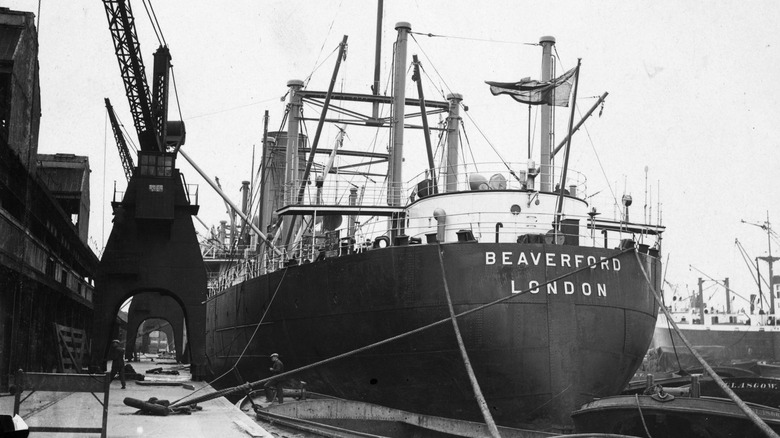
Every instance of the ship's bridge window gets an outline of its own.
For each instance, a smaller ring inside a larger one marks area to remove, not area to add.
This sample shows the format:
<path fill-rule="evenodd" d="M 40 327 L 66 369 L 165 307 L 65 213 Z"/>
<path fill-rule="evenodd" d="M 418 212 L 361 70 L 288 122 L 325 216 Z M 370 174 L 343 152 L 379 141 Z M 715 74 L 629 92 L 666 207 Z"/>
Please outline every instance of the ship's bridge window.
<path fill-rule="evenodd" d="M 145 153 L 139 153 L 140 164 L 139 166 L 141 175 L 146 176 L 171 177 L 174 163 L 173 160 L 173 156 L 169 154 Z"/>

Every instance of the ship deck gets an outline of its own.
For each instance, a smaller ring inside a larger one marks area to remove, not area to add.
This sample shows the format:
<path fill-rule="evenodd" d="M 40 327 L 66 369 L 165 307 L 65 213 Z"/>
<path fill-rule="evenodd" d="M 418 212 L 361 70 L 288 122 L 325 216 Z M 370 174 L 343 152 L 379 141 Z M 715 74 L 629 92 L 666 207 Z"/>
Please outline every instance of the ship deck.
<path fill-rule="evenodd" d="M 240 438 L 253 437 L 272 438 L 271 434 L 233 404 L 223 397 L 197 404 L 203 409 L 188 415 L 183 414 L 163 416 L 137 415 L 138 410 L 122 403 L 126 397 L 145 401 L 154 397 L 172 402 L 196 391 L 199 396 L 215 392 L 214 388 L 204 382 L 193 382 L 188 370 L 179 370 L 179 376 L 146 374 L 147 370 L 160 367 L 173 368 L 173 364 L 162 365 L 159 360 L 152 362 L 150 357 L 137 362 L 130 362 L 137 373 L 145 374 L 144 386 L 128 378 L 126 388 L 121 390 L 121 384 L 117 378 L 110 385 L 107 430 L 107 437 L 201 437 Z M 85 427 L 99 427 L 102 419 L 101 406 L 91 393 L 59 393 L 38 391 L 22 403 L 20 413 L 28 426 Z M 0 399 L 0 413 L 8 415 L 13 413 L 14 397 L 4 394 Z M 50 433 L 36 432 L 30 435 L 37 438 L 52 437 L 62 438 L 86 436 L 83 433 Z M 175 383 L 191 385 L 194 390 Z M 148 383 L 159 382 L 159 386 Z M 95 433 L 87 436 L 100 436 Z"/>

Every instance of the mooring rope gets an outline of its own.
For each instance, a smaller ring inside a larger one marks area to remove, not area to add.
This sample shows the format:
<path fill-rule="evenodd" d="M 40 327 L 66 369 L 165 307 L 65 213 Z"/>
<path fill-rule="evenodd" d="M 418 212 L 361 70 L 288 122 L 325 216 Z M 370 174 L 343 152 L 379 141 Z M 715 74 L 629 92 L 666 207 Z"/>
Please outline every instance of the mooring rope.
<path fill-rule="evenodd" d="M 172 403 L 170 407 L 189 405 L 217 398 L 225 395 L 257 389 L 270 380 L 283 378 L 288 376 L 360 353 L 435 327 L 451 321 L 449 317 L 429 324 L 366 346 L 347 352 L 307 365 L 295 369 L 239 386 L 223 389 L 217 393 L 209 394 L 184 401 L 180 400 Z M 558 281 L 606 262 L 634 250 L 633 248 L 627 248 L 611 256 L 603 258 L 575 270 L 529 288 L 510 295 L 456 314 L 456 318 L 471 314 L 510 300 L 547 285 Z"/>
<path fill-rule="evenodd" d="M 495 438 L 501 438 L 499 432 L 486 403 L 485 399 L 475 375 L 468 356 L 458 325 L 449 291 L 442 254 L 441 243 L 437 243 L 438 248 L 437 252 L 442 275 L 443 284 L 451 320 L 458 344 L 461 355 L 468 374 L 471 385 L 480 408 L 481 412 L 491 434 Z"/>
<path fill-rule="evenodd" d="M 641 419 L 644 430 L 647 436 L 647 438 L 652 438 L 652 437 L 647 427 L 647 425 L 643 414 L 638 396 L 638 394 L 635 394 L 635 398 L 640 418 Z"/>
<path fill-rule="evenodd" d="M 677 334 L 694 356 L 716 383 L 729 397 L 747 416 L 757 427 L 769 437 L 774 438 L 780 438 L 780 436 L 776 433 L 730 388 L 725 383 L 720 376 L 716 374 L 709 364 L 705 360 L 693 347 L 686 337 L 685 337 L 672 317 L 671 313 L 663 304 L 660 307 Z M 664 303 L 658 291 L 653 285 L 637 252 L 634 252 L 643 275 L 646 280 L 658 303 Z"/>

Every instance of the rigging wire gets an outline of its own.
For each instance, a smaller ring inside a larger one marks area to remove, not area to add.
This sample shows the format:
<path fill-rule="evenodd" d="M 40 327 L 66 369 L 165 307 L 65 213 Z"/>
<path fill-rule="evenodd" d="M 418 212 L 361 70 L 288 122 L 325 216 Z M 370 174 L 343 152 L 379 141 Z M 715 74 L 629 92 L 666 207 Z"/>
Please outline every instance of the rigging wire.
<path fill-rule="evenodd" d="M 159 44 L 168 46 L 164 42 L 164 37 L 162 36 L 162 32 L 158 22 L 155 15 L 153 19 L 154 13 L 151 4 L 151 0 L 149 0 L 149 5 L 147 5 L 147 0 L 142 1 L 143 4 L 152 27 Z M 150 8 L 152 10 L 150 13 Z"/>
<path fill-rule="evenodd" d="M 480 171 L 476 168 L 477 162 L 473 154 L 473 149 L 471 146 L 470 140 L 466 131 L 465 125 L 461 119 L 461 128 L 459 131 L 459 136 L 462 132 L 462 134 L 465 139 L 465 144 L 460 138 L 459 141 L 462 150 L 461 152 L 462 156 L 465 156 L 465 151 L 463 147 L 464 144 L 468 145 L 468 150 L 471 156 L 472 161 L 475 165 L 475 171 Z"/>
<path fill-rule="evenodd" d="M 427 53 L 414 36 L 414 32 L 411 32 L 412 39 L 413 39 L 431 67 L 439 78 L 441 83 L 445 86 L 449 93 L 454 93 L 442 76 L 436 68 L 432 60 Z"/>
<path fill-rule="evenodd" d="M 751 276 L 758 286 L 759 281 L 763 281 L 769 288 L 768 282 L 762 276 L 758 275 L 754 272 L 756 266 L 752 264 L 752 261 L 744 248 L 739 241 L 735 238 L 735 244 L 738 248 Z M 763 292 L 762 297 L 763 299 Z"/>
<path fill-rule="evenodd" d="M 104 128 L 104 138 L 103 159 L 103 163 L 102 170 L 103 168 L 102 185 L 102 210 L 101 233 L 101 248 L 103 248 L 105 241 L 105 225 L 106 215 L 105 211 L 106 201 L 106 177 L 107 147 L 108 139 L 107 141 L 108 125 L 108 108 L 105 113 Z"/>
<path fill-rule="evenodd" d="M 720 285 L 725 288 L 727 286 L 723 282 L 710 276 L 692 265 L 688 267 L 697 271 L 706 277 L 710 280 Z M 737 292 L 734 288 L 728 287 L 729 290 L 737 297 L 749 303 L 751 302 L 741 294 Z"/>
<path fill-rule="evenodd" d="M 758 284 L 758 280 L 755 275 L 754 270 L 755 266 L 752 265 L 747 254 L 745 250 L 737 239 L 735 239 L 735 243 L 743 260 L 748 268 L 748 271 L 756 284 Z"/>
<path fill-rule="evenodd" d="M 314 74 L 320 68 L 336 53 L 339 51 L 339 46 L 335 47 L 331 53 L 319 64 L 314 67 L 314 68 L 304 80 L 304 87 L 305 89 L 308 85 Z"/>
<path fill-rule="evenodd" d="M 592 138 L 586 124 L 582 124 L 582 128 L 584 129 L 595 158 L 596 158 L 598 164 L 613 200 L 613 204 L 620 208 L 620 203 L 610 182 L 598 153 L 595 147 L 595 143 Z M 553 45 L 553 49 L 555 53 L 555 57 L 559 66 L 560 64 L 564 71 L 568 71 L 565 67 L 557 50 L 557 46 Z M 581 118 L 582 117 L 582 113 L 578 105 L 576 109 Z M 598 115 L 600 116 L 603 111 L 603 107 Z M 596 96 L 597 99 L 600 96 Z"/>
<path fill-rule="evenodd" d="M 466 106 L 461 102 L 460 105 L 464 110 L 463 112 L 474 126 L 485 141 L 508 170 L 513 177 L 518 178 L 514 171 L 508 163 L 498 151 L 491 141 L 489 140 L 484 132 L 476 122 L 466 110 Z M 433 62 L 419 42 L 414 36 L 414 32 L 412 32 L 412 38 L 415 42 L 425 58 L 431 66 L 443 85 L 445 86 L 449 93 L 453 93 L 453 91 L 436 68 Z M 473 150 L 472 153 L 472 160 L 473 158 Z"/>
<path fill-rule="evenodd" d="M 319 59 L 323 52 L 325 45 L 326 45 L 336 20 L 341 10 L 342 2 L 340 1 L 333 18 L 332 19 L 327 32 L 324 38 L 316 59 L 315 60 L 314 66 L 308 77 L 304 81 L 306 86 L 311 78 L 314 72 L 316 72 L 333 53 L 332 51 L 325 60 L 318 64 Z M 338 45 L 334 51 L 338 50 Z"/>
<path fill-rule="evenodd" d="M 516 41 L 498 40 L 488 39 L 469 37 L 465 37 L 450 35 L 442 35 L 430 33 L 416 32 L 411 31 L 408 33 L 416 35 L 426 36 L 430 38 L 437 38 L 456 39 L 463 40 L 484 42 L 493 43 L 510 44 L 521 45 L 538 46 L 538 43 L 531 43 Z"/>
<path fill-rule="evenodd" d="M 128 131 L 125 126 L 122 122 L 118 114 L 117 115 L 115 111 L 115 116 L 124 135 L 126 142 L 129 142 L 130 146 L 132 147 L 134 152 L 136 152 L 140 149 L 138 147 L 133 140 L 133 138 Z"/>
<path fill-rule="evenodd" d="M 170 69 L 170 70 L 173 86 L 175 98 L 179 115 L 179 119 L 183 121 L 184 119 L 182 113 L 180 99 L 178 94 L 177 81 L 176 83 L 175 73 L 172 65 Z"/>
<path fill-rule="evenodd" d="M 278 101 L 280 97 L 273 97 L 258 101 L 222 109 L 217 111 L 206 113 L 188 117 L 187 121 L 199 118 L 206 117 L 232 111 L 249 107 L 273 101 Z"/>
<path fill-rule="evenodd" d="M 256 324 L 252 333 L 249 339 L 246 343 L 243 350 L 230 368 L 222 374 L 210 381 L 208 385 L 188 394 L 172 403 L 172 405 L 212 385 L 216 382 L 235 370 L 238 364 L 244 356 L 258 332 L 266 317 L 285 279 L 288 269 L 284 269 L 282 276 L 264 311 L 260 319 Z M 228 347 L 224 347 L 220 353 L 226 348 L 232 348 L 232 344 L 236 341 L 239 335 L 236 334 Z"/>

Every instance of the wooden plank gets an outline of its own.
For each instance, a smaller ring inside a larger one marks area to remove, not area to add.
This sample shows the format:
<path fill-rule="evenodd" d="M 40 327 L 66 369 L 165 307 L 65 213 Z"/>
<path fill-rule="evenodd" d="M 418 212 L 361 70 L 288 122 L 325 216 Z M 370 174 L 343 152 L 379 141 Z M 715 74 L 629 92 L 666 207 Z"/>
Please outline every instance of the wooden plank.
<path fill-rule="evenodd" d="M 62 344 L 59 350 L 60 356 L 60 362 L 62 371 L 66 372 L 81 373 L 81 359 L 83 358 L 84 336 L 85 331 L 61 325 L 54 323 L 55 329 L 58 337 Z M 67 353 L 67 357 L 63 354 L 63 350 Z"/>
<path fill-rule="evenodd" d="M 71 374 L 49 373 L 24 373 L 23 380 L 24 378 L 23 386 L 24 390 L 37 391 L 87 392 L 102 393 L 105 389 L 104 385 L 106 377 L 104 374 Z"/>
<path fill-rule="evenodd" d="M 110 387 L 111 378 L 109 373 L 96 375 L 90 374 L 42 373 L 25 373 L 20 370 L 15 373 L 14 381 L 17 388 L 14 401 L 14 414 L 19 414 L 22 401 L 20 394 L 24 391 L 76 392 L 104 393 L 104 398 L 102 402 L 98 398 L 98 403 L 102 404 L 102 427 L 67 427 L 41 426 L 31 427 L 29 431 L 42 432 L 94 433 L 100 433 L 101 438 L 106 438 Z"/>
<path fill-rule="evenodd" d="M 29 432 L 51 432 L 58 433 L 62 432 L 75 433 L 102 433 L 103 429 L 100 427 L 91 428 L 85 427 L 59 427 L 41 426 L 39 427 L 35 426 L 33 427 L 29 427 Z"/>
<path fill-rule="evenodd" d="M 53 322 L 53 326 L 55 331 L 55 336 L 57 340 L 57 348 L 56 348 L 58 364 L 58 372 L 65 372 L 65 365 L 64 361 L 65 359 L 63 353 L 63 349 L 61 345 L 61 340 L 59 328 L 58 324 L 54 323 Z"/>
<path fill-rule="evenodd" d="M 70 359 L 70 364 L 66 364 L 63 359 L 63 368 L 68 368 L 72 372 L 78 373 L 80 366 L 74 357 L 70 347 L 68 346 L 67 342 L 63 336 L 62 332 L 58 330 L 58 334 L 61 341 L 64 345 L 65 353 L 66 351 L 69 361 Z"/>

